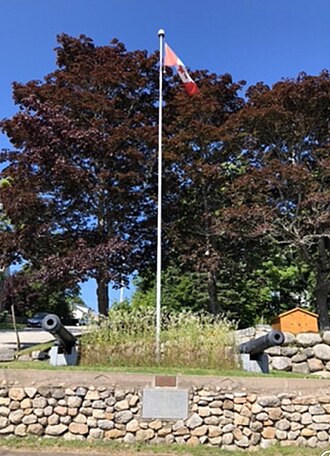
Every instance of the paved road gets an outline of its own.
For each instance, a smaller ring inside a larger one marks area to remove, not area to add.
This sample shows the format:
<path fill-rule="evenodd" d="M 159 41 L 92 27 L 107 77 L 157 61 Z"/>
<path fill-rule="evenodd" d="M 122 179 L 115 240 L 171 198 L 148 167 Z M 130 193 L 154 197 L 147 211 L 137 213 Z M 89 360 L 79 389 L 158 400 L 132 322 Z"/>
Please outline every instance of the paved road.
<path fill-rule="evenodd" d="M 41 329 L 31 328 L 26 328 L 18 331 L 20 341 L 21 349 L 34 345 L 43 343 L 48 342 L 54 340 L 54 337 L 50 333 L 46 332 Z M 9 357 L 13 354 L 17 347 L 17 341 L 15 332 L 12 330 L 0 330 L 0 359 L 7 356 Z M 67 329 L 77 336 L 83 333 L 84 327 L 71 326 L 67 326 Z"/>
<path fill-rule="evenodd" d="M 29 328 L 27 327 L 18 331 L 21 343 L 29 345 L 47 342 L 53 340 L 54 338 L 51 334 L 41 329 L 35 328 Z M 0 330 L 0 345 L 7 345 L 16 344 L 16 336 L 14 330 Z M 75 335 L 79 335 L 82 333 L 83 327 L 77 326 L 66 326 L 67 329 Z"/>

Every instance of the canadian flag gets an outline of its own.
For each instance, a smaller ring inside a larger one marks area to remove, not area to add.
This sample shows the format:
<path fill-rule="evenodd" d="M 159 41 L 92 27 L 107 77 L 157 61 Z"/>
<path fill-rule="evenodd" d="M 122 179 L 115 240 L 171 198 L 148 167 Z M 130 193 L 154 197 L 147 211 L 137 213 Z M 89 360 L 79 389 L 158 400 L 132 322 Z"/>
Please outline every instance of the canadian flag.
<path fill-rule="evenodd" d="M 175 66 L 187 92 L 189 95 L 193 95 L 199 92 L 197 85 L 191 77 L 188 72 L 184 64 L 181 60 L 165 42 L 165 51 L 164 66 Z"/>

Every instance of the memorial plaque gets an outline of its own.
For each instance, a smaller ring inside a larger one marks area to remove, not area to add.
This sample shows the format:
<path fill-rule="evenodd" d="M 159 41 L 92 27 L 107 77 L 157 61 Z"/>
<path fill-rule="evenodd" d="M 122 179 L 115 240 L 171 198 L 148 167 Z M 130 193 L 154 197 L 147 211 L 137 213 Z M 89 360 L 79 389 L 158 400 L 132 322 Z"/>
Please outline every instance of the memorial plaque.
<path fill-rule="evenodd" d="M 186 419 L 188 415 L 188 390 L 177 390 L 161 388 L 162 389 L 152 389 L 148 388 L 143 390 L 142 413 L 142 418 L 159 419 Z"/>

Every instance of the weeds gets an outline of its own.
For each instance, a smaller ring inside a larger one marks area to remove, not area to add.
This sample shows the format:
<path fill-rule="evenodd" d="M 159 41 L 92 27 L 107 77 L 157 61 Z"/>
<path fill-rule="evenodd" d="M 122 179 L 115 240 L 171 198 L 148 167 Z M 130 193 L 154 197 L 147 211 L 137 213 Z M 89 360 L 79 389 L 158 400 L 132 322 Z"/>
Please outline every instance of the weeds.
<path fill-rule="evenodd" d="M 166 367 L 183 367 L 214 369 L 231 369 L 237 367 L 234 345 L 233 325 L 226 318 L 216 317 L 206 314 L 198 314 L 187 311 L 176 313 L 163 311 L 162 320 L 161 345 L 161 358 L 160 365 Z M 101 365 L 141 367 L 145 366 L 155 366 L 155 315 L 153 309 L 131 309 L 111 309 L 107 318 L 81 339 L 81 365 Z"/>

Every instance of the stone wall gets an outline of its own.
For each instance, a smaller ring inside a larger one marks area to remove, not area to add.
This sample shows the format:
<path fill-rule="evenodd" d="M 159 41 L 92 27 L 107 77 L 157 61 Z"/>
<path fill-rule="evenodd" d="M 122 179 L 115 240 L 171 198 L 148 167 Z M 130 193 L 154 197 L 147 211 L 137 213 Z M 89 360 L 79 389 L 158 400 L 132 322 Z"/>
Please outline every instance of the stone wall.
<path fill-rule="evenodd" d="M 135 383 L 134 376 L 94 374 L 80 372 L 73 375 L 69 373 L 32 372 L 29 381 L 18 381 L 17 375 L 7 372 L 0 385 L 0 436 L 13 436 L 24 437 L 30 435 L 85 440 L 101 439 L 122 441 L 129 443 L 145 441 L 156 444 L 162 442 L 192 445 L 207 444 L 228 449 L 245 448 L 253 449 L 273 445 L 330 448 L 330 381 L 325 380 L 252 378 L 197 377 L 179 378 L 176 388 L 188 391 L 189 402 L 187 419 L 181 420 L 142 419 L 141 414 L 144 387 L 153 388 L 153 376 L 137 376 Z"/>
<path fill-rule="evenodd" d="M 326 378 L 330 378 L 330 331 L 325 331 L 321 333 L 303 333 L 295 335 L 290 333 L 284 333 L 285 337 L 285 341 L 283 345 L 269 348 L 265 351 L 268 354 L 270 370 L 287 371 L 303 374 L 312 374 L 310 375 Z M 242 330 L 236 331 L 236 340 L 238 344 L 252 339 L 264 335 L 272 329 L 267 325 L 259 325 L 254 328 L 249 328 Z"/>

